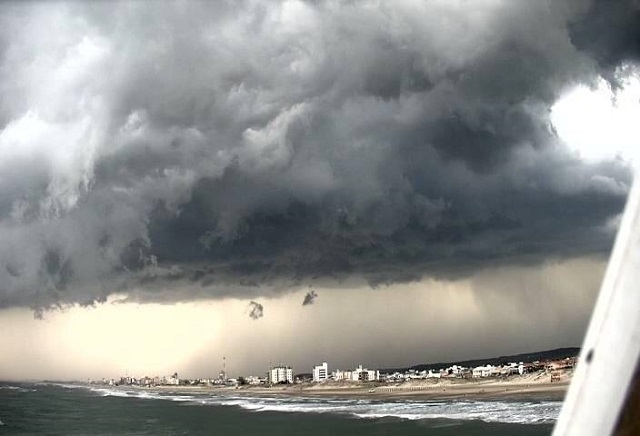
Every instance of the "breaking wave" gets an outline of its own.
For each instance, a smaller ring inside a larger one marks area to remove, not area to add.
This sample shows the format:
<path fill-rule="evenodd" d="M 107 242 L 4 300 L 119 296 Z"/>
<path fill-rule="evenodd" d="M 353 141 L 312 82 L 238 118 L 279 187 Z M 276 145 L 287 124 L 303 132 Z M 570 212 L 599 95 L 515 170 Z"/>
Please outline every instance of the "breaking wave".
<path fill-rule="evenodd" d="M 105 396 L 172 401 L 205 406 L 225 406 L 236 407 L 255 412 L 328 413 L 347 415 L 361 419 L 394 418 L 404 420 L 448 419 L 457 420 L 478 420 L 494 423 L 529 424 L 545 424 L 554 423 L 560 411 L 561 401 L 444 401 L 408 400 L 354 399 L 292 397 L 254 396 L 244 395 L 218 394 L 210 392 L 195 392 L 189 395 L 170 392 L 146 391 L 138 389 L 99 387 L 86 387 L 97 395 Z"/>
<path fill-rule="evenodd" d="M 0 390 L 11 390 L 24 393 L 29 392 L 34 392 L 37 390 L 33 389 L 30 389 L 22 387 L 16 386 L 10 386 L 12 385 L 6 386 L 7 385 L 3 386 L 0 386 Z"/>

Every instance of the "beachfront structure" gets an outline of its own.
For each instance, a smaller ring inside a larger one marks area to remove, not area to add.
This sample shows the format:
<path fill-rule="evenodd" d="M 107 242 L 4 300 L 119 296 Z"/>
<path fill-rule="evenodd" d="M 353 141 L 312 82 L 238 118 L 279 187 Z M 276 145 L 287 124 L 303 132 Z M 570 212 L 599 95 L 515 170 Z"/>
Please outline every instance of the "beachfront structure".
<path fill-rule="evenodd" d="M 338 381 L 342 380 L 347 381 L 378 381 L 380 378 L 380 374 L 378 370 L 371 370 L 364 368 L 360 364 L 355 370 L 351 371 L 346 371 L 336 370 L 333 374 L 332 372 L 333 379 Z"/>
<path fill-rule="evenodd" d="M 462 376 L 465 369 L 463 366 L 457 365 L 453 365 L 451 366 L 445 370 L 446 374 L 451 376 L 456 377 Z"/>
<path fill-rule="evenodd" d="M 322 382 L 327 380 L 328 378 L 328 366 L 327 362 L 323 362 L 322 365 L 314 366 L 313 371 L 313 382 Z"/>
<path fill-rule="evenodd" d="M 564 358 L 566 359 L 546 362 L 545 369 L 548 370 L 555 371 L 553 370 L 569 369 L 574 367 L 576 359 L 574 358 Z"/>
<path fill-rule="evenodd" d="M 252 375 L 251 375 L 244 377 L 245 382 L 250 385 L 258 385 L 264 382 L 265 380 L 260 378 L 260 377 Z"/>
<path fill-rule="evenodd" d="M 513 362 L 502 366 L 501 374 L 499 375 L 514 375 L 518 374 L 520 375 L 524 374 L 524 363 L 522 362 L 517 363 Z"/>
<path fill-rule="evenodd" d="M 354 372 L 355 377 L 357 377 L 357 380 L 364 381 L 378 381 L 380 377 L 378 370 L 370 370 L 362 367 L 362 365 L 359 365 Z"/>
<path fill-rule="evenodd" d="M 332 373 L 332 379 L 336 381 L 340 381 L 351 380 L 351 371 L 343 371 L 339 369 L 338 369 Z"/>
<path fill-rule="evenodd" d="M 270 368 L 267 374 L 267 380 L 269 384 L 288 383 L 293 383 L 293 372 L 290 366 L 279 366 Z"/>
<path fill-rule="evenodd" d="M 429 368 L 428 374 L 427 372 L 426 378 L 440 378 L 442 377 L 442 373 L 440 371 L 434 372 L 430 369 Z"/>
<path fill-rule="evenodd" d="M 491 376 L 493 368 L 490 364 L 485 366 L 480 366 L 473 368 L 472 374 L 474 378 L 487 377 Z"/>
<path fill-rule="evenodd" d="M 170 376 L 167 380 L 166 384 L 171 385 L 179 385 L 179 377 L 177 372 L 176 372 Z"/>

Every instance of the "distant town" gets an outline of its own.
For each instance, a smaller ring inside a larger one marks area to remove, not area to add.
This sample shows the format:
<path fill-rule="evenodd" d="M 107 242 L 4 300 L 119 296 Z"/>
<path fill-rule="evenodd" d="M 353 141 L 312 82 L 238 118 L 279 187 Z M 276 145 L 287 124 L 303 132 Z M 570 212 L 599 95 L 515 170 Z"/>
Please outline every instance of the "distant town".
<path fill-rule="evenodd" d="M 228 387 L 251 386 L 268 386 L 288 384 L 331 383 L 392 383 L 396 384 L 415 380 L 438 379 L 465 379 L 500 378 L 536 373 L 549 376 L 549 382 L 559 381 L 559 372 L 574 368 L 578 358 L 574 356 L 559 359 L 512 362 L 494 365 L 489 364 L 470 367 L 456 364 L 447 367 L 418 370 L 413 368 L 402 371 L 383 371 L 376 369 L 370 369 L 359 365 L 353 369 L 344 370 L 338 369 L 331 371 L 327 362 L 314 366 L 309 373 L 294 374 L 293 367 L 281 364 L 269 366 L 264 375 L 245 375 L 234 378 L 227 377 L 226 358 L 223 357 L 222 369 L 216 378 L 181 379 L 177 372 L 169 376 L 139 377 L 126 376 L 114 379 L 87 380 L 91 384 L 115 386 L 137 386 L 144 387 L 167 386 L 224 386 Z"/>

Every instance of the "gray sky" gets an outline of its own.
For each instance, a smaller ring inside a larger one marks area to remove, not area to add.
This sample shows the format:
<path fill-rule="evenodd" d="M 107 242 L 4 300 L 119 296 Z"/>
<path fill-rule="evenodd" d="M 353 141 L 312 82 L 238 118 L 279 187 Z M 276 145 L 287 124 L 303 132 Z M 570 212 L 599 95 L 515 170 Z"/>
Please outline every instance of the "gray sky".
<path fill-rule="evenodd" d="M 144 372 L 143 359 L 131 365 L 88 351 L 90 340 L 63 329 L 109 334 L 115 344 L 142 332 L 127 315 L 132 308 L 167 329 L 190 331 L 176 370 L 205 371 L 217 345 L 239 354 L 238 367 L 257 372 L 250 350 L 269 350 L 298 365 L 311 364 L 314 338 L 339 336 L 321 348 L 348 366 L 364 358 L 372 364 L 396 365 L 579 343 L 632 178 L 633 152 L 638 146 L 630 127 L 638 114 L 639 8 L 635 1 L 402 1 L 254 1 L 230 2 L 68 2 L 22 2 L 0 4 L 0 325 L 17 333 L 0 338 L 11 356 L 0 369 L 0 377 L 63 376 L 66 362 L 54 371 L 55 352 L 34 346 L 42 340 L 70 347 L 87 374 L 133 366 Z M 349 331 L 363 325 L 362 350 L 348 345 Z M 425 317 L 426 308 L 445 304 L 447 320 Z M 212 316 L 198 329 L 188 322 L 205 308 Z M 165 333 L 150 329 L 143 343 L 160 344 Z M 293 335 L 286 344 L 276 338 L 284 327 Z M 380 335 L 393 353 L 377 348 Z M 389 317 L 381 324 L 373 321 L 377 312 Z M 474 331 L 486 332 L 477 340 L 467 340 Z M 430 341 L 419 342 L 428 329 Z"/>

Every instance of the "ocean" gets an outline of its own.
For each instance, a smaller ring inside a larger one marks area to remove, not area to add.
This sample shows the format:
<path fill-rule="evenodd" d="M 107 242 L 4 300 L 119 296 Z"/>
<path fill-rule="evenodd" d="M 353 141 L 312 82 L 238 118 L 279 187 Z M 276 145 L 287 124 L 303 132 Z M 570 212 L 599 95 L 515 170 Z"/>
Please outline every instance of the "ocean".
<path fill-rule="evenodd" d="M 308 398 L 249 395 L 218 394 L 210 392 L 178 393 L 149 391 L 141 389 L 82 386 L 48 383 L 0 383 L 0 435 L 152 435 L 156 436 L 183 435 L 429 435 L 550 435 L 562 402 L 530 398 L 488 401 L 448 400 L 444 401 L 338 398 Z"/>

